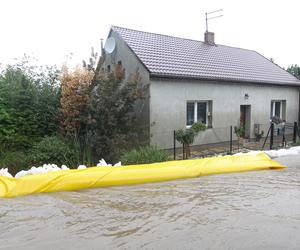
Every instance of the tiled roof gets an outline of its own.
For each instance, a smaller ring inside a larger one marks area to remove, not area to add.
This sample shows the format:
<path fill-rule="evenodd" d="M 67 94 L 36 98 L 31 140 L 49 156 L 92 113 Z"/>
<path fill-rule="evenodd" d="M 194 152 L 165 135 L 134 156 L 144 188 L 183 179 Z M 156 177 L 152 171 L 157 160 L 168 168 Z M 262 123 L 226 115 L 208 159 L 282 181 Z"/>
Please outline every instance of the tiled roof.
<path fill-rule="evenodd" d="M 291 85 L 300 85 L 300 81 L 290 74 L 255 51 L 220 45 L 209 45 L 203 42 L 199 41 L 145 32 L 113 26 L 112 30 L 118 33 L 146 67 L 149 71 L 151 76 L 187 78 L 216 80 L 242 82 L 263 83 Z"/>

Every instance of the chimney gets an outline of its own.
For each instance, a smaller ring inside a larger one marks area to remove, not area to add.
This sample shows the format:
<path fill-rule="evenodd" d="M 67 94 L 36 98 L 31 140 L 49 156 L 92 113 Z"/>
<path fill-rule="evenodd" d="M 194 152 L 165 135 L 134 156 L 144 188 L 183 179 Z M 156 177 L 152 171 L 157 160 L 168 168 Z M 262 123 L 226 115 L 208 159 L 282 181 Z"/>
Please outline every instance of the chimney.
<path fill-rule="evenodd" d="M 210 45 L 215 45 L 214 37 L 214 33 L 212 32 L 206 31 L 204 35 L 205 35 L 204 38 L 204 42 Z"/>

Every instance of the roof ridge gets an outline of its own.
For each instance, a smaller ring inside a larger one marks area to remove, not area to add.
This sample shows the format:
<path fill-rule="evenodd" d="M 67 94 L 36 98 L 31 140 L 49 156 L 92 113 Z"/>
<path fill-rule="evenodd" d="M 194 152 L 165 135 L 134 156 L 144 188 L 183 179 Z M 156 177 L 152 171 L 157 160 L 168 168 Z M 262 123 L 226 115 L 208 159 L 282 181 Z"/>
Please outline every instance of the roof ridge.
<path fill-rule="evenodd" d="M 132 31 L 144 33 L 156 35 L 162 36 L 166 37 L 175 38 L 186 40 L 197 42 L 199 42 L 205 44 L 205 42 L 203 41 L 198 40 L 190 38 L 186 38 L 177 36 L 173 36 L 159 33 L 153 32 L 144 31 L 130 28 L 122 27 L 114 25 L 112 25 L 111 28 L 112 29 L 116 28 L 129 30 Z M 247 49 L 239 47 L 232 46 L 228 45 L 220 44 L 215 44 L 218 46 L 228 47 L 231 48 L 244 50 L 256 52 L 255 50 L 251 49 Z"/>
<path fill-rule="evenodd" d="M 139 30 L 135 29 L 127 28 L 113 25 L 112 24 L 111 29 L 116 28 L 124 29 L 138 32 L 150 34 L 163 36 L 165 37 L 176 38 L 180 39 L 193 41 L 198 42 L 204 43 L 204 42 L 199 40 L 188 38 L 181 37 L 177 36 L 173 36 L 159 33 L 144 31 Z"/>

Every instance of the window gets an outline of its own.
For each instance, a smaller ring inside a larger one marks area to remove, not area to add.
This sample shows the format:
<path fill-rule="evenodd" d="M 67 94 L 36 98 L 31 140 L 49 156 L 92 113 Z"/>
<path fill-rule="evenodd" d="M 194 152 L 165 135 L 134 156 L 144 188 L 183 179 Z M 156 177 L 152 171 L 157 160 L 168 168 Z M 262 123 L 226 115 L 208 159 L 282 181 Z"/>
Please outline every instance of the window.
<path fill-rule="evenodd" d="M 286 101 L 284 100 L 275 100 L 271 101 L 271 118 L 274 117 L 274 116 L 284 120 L 285 119 L 286 107 Z"/>
<path fill-rule="evenodd" d="M 188 101 L 187 104 L 187 113 L 186 124 L 187 126 L 191 126 L 193 123 L 201 121 L 201 122 L 205 124 L 209 127 L 213 126 L 212 125 L 211 113 L 212 109 L 212 101 Z"/>
<path fill-rule="evenodd" d="M 187 105 L 187 126 L 191 126 L 194 122 L 195 118 L 195 103 L 188 102 Z"/>

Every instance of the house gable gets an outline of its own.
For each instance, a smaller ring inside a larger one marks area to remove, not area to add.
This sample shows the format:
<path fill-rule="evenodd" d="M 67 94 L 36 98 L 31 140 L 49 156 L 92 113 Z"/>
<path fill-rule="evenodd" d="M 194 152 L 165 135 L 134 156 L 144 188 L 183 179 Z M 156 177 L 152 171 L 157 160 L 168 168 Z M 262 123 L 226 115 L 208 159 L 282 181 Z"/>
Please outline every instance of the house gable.
<path fill-rule="evenodd" d="M 108 38 L 113 37 L 116 43 L 115 50 L 111 53 L 105 53 L 105 58 L 104 62 L 102 66 L 103 69 L 109 69 L 107 68 L 113 69 L 115 65 L 120 64 L 120 62 L 125 70 L 125 77 L 126 81 L 130 81 L 131 75 L 137 72 L 139 73 L 144 83 L 149 83 L 149 71 L 147 68 L 135 53 L 132 49 L 120 35 L 112 29 L 111 29 L 109 33 Z"/>

